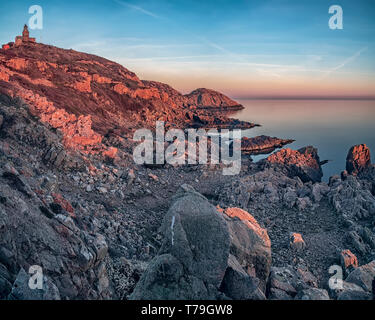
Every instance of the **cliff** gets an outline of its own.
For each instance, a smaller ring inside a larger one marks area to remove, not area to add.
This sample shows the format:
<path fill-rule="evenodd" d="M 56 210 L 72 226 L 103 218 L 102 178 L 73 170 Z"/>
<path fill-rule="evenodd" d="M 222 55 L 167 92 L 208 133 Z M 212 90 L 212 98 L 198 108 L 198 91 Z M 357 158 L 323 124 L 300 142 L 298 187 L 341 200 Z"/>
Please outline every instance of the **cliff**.
<path fill-rule="evenodd" d="M 38 43 L 26 43 L 21 46 L 0 50 L 0 93 L 13 97 L 20 97 L 30 108 L 31 113 L 63 133 L 65 147 L 91 153 L 101 150 L 111 155 L 116 151 L 100 145 L 105 135 L 124 135 L 139 127 L 153 127 L 156 120 L 165 121 L 167 127 L 192 127 L 213 126 L 221 128 L 239 127 L 250 128 L 253 124 L 230 119 L 220 114 L 212 115 L 206 111 L 196 108 L 202 103 L 214 103 L 221 106 L 233 104 L 232 100 L 217 92 L 208 90 L 210 98 L 206 98 L 206 93 L 195 93 L 185 96 L 167 85 L 157 82 L 140 80 L 135 73 L 116 63 L 97 56 Z"/>

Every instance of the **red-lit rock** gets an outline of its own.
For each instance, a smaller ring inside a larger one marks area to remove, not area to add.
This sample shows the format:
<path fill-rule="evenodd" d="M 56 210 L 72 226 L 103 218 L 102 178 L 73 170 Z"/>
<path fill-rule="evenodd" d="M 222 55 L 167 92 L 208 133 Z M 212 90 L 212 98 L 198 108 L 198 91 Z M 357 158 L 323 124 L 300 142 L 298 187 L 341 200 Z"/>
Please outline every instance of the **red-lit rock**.
<path fill-rule="evenodd" d="M 291 233 L 290 238 L 290 246 L 293 250 L 297 251 L 301 251 L 305 249 L 306 245 L 303 239 L 301 234 L 299 233 Z"/>
<path fill-rule="evenodd" d="M 287 148 L 281 150 L 270 155 L 266 160 L 271 164 L 280 165 L 287 171 L 290 176 L 298 176 L 304 182 L 311 181 L 316 182 L 320 182 L 323 175 L 321 164 L 317 151 L 317 149 L 311 146 L 307 146 L 298 150 L 294 150 Z"/>
<path fill-rule="evenodd" d="M 349 174 L 356 174 L 362 171 L 367 168 L 371 165 L 370 149 L 365 145 L 367 144 L 362 144 L 358 145 L 352 146 L 348 153 L 346 160 L 346 170 L 347 170 Z"/>
<path fill-rule="evenodd" d="M 344 270 L 347 270 L 351 268 L 357 268 L 358 266 L 358 260 L 357 258 L 350 250 L 346 249 L 341 252 L 340 257 L 341 266 L 342 266 Z"/>
<path fill-rule="evenodd" d="M 260 281 L 260 287 L 264 292 L 271 265 L 271 242 L 268 235 L 267 230 L 262 228 L 251 214 L 246 211 L 239 208 L 227 208 L 223 215 L 227 223 L 231 237 L 230 253 L 236 258 L 242 267 L 250 276 L 258 278 Z"/>
<path fill-rule="evenodd" d="M 204 88 L 200 88 L 191 92 L 190 94 L 186 95 L 189 104 L 194 106 L 208 108 L 212 108 L 231 109 L 235 110 L 243 108 L 239 103 L 235 101 L 216 91 Z"/>

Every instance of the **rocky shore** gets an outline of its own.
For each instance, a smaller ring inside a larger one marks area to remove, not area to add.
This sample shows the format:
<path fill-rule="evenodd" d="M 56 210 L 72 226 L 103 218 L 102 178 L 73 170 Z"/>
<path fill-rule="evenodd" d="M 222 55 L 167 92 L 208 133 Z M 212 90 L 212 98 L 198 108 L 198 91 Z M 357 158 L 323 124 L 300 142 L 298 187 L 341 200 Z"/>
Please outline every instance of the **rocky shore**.
<path fill-rule="evenodd" d="M 171 127 L 253 127 L 252 123 L 243 123 L 214 111 L 200 108 L 232 108 L 236 102 L 211 90 L 199 89 L 189 95 L 182 95 L 169 86 L 161 83 L 141 80 L 133 73 L 115 63 L 99 57 L 39 44 L 32 44 L 0 52 L 0 299 L 256 299 L 349 300 L 373 298 L 372 286 L 375 273 L 375 165 L 371 164 L 370 151 L 365 144 L 350 147 L 343 172 L 322 183 L 322 162 L 316 148 L 309 146 L 296 150 L 288 148 L 277 150 L 294 141 L 263 136 L 243 139 L 242 151 L 250 156 L 243 157 L 240 174 L 233 176 L 222 176 L 222 165 L 172 165 L 150 166 L 136 165 L 132 158 L 133 147 L 132 132 L 140 126 L 150 126 L 156 119 L 163 120 Z M 28 285 L 31 266 L 39 266 L 43 271 L 43 290 L 34 291 Z M 342 270 L 342 287 L 332 286 L 333 268 Z M 253 162 L 250 155 L 273 152 L 265 160 Z"/>

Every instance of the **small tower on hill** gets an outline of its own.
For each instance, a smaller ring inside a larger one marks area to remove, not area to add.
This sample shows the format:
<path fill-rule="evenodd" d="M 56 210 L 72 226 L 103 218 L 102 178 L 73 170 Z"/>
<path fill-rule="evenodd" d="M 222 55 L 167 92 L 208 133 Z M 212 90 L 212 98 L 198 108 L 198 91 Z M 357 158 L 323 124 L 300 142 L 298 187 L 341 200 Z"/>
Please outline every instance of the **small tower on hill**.
<path fill-rule="evenodd" d="M 8 44 L 4 44 L 2 47 L 3 50 L 5 50 L 9 49 L 14 46 L 19 46 L 23 44 L 31 43 L 35 43 L 36 41 L 36 39 L 29 36 L 29 31 L 27 25 L 25 24 L 23 29 L 22 36 L 16 36 L 15 38 L 15 42 L 9 42 Z"/>

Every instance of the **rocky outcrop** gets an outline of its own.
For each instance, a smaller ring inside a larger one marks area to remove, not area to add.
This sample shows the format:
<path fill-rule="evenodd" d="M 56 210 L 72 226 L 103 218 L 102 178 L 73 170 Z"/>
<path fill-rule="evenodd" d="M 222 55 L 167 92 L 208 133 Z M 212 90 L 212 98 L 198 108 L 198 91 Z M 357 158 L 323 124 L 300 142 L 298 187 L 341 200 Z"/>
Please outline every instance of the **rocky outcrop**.
<path fill-rule="evenodd" d="M 262 136 L 253 137 L 253 138 L 242 137 L 241 142 L 241 150 L 242 154 L 258 155 L 259 154 L 267 154 L 273 151 L 278 148 L 281 148 L 286 145 L 294 142 L 294 140 L 288 139 L 279 139 L 279 138 L 262 135 Z"/>
<path fill-rule="evenodd" d="M 330 190 L 327 196 L 337 213 L 341 215 L 345 221 L 349 229 L 347 235 L 347 239 L 351 245 L 351 249 L 357 254 L 363 257 L 365 257 L 375 250 L 375 238 L 373 234 L 373 226 L 375 219 L 375 198 L 372 191 L 373 191 L 372 182 L 366 179 L 362 179 L 355 175 L 349 175 L 342 178 L 337 176 L 331 177 L 329 185 L 330 186 Z"/>
<path fill-rule="evenodd" d="M 252 174 L 241 177 L 230 183 L 218 191 L 219 197 L 222 201 L 232 206 L 237 206 L 248 209 L 250 212 L 255 208 L 262 208 L 266 210 L 270 208 L 278 208 L 282 207 L 289 208 L 297 208 L 300 212 L 310 209 L 320 201 L 327 195 L 329 188 L 326 183 L 318 183 L 314 184 L 308 183 L 303 183 L 300 178 L 296 176 L 292 178 L 285 174 L 277 168 L 271 167 Z"/>
<path fill-rule="evenodd" d="M 150 264 L 138 283 L 130 299 L 217 299 L 225 297 L 243 299 L 264 299 L 263 284 L 267 281 L 270 264 L 270 242 L 267 234 L 247 212 L 237 209 L 229 209 L 223 214 L 208 202 L 206 198 L 196 192 L 189 185 L 183 185 L 176 194 L 162 224 L 161 230 L 164 235 L 164 239 L 160 250 L 157 256 Z"/>
<path fill-rule="evenodd" d="M 340 255 L 340 262 L 343 269 L 346 273 L 347 273 L 354 269 L 358 267 L 358 260 L 357 258 L 350 250 L 346 249 L 347 250 L 343 250 Z"/>
<path fill-rule="evenodd" d="M 373 287 L 373 283 L 375 276 L 375 260 L 365 265 L 360 266 L 350 273 L 346 279 L 347 282 L 353 283 L 359 286 L 366 292 L 372 292 Z"/>
<path fill-rule="evenodd" d="M 294 150 L 287 148 L 279 151 L 269 156 L 266 161 L 271 164 L 277 165 L 283 169 L 291 176 L 297 176 L 304 182 L 310 181 L 315 182 L 320 182 L 323 175 L 321 165 L 320 159 L 318 155 L 317 149 L 311 146 L 307 146 L 298 150 Z"/>
<path fill-rule="evenodd" d="M 365 265 L 358 267 L 358 263 L 354 255 L 354 259 L 352 254 L 350 255 L 350 259 L 348 259 L 348 252 L 345 253 L 346 259 L 344 263 L 348 262 L 353 263 L 351 268 L 345 271 L 349 271 L 349 275 L 347 275 L 341 286 L 333 289 L 330 289 L 330 293 L 332 297 L 338 300 L 369 300 L 373 299 L 373 293 L 375 273 L 375 260 Z"/>
<path fill-rule="evenodd" d="M 77 155 L 65 153 L 61 135 L 50 127 L 37 120 L 19 100 L 0 96 L 0 113 L 4 121 L 0 129 L 0 299 L 102 299 L 115 298 L 116 294 L 111 290 L 107 270 L 109 245 L 114 238 L 110 236 L 119 235 L 123 232 L 118 230 L 119 223 L 115 220 L 117 215 L 109 215 L 103 205 L 104 201 L 96 196 L 90 204 L 84 198 L 86 185 L 80 187 L 77 183 L 77 178 L 85 176 L 92 181 L 91 185 L 95 187 L 94 178 L 104 184 L 105 180 L 96 167 L 95 176 L 90 174 L 89 165 Z M 28 283 L 31 276 L 29 272 L 30 266 L 40 266 L 43 273 L 43 290 L 29 290 Z M 138 238 L 133 235 L 127 244 Z"/>
<path fill-rule="evenodd" d="M 137 285 L 131 297 L 133 299 L 218 299 L 218 290 L 225 273 L 229 256 L 229 236 L 228 229 L 223 218 L 207 200 L 188 186 L 183 186 L 177 193 L 169 210 L 165 217 L 161 228 L 164 235 L 164 240 L 158 255 L 150 264 Z"/>
<path fill-rule="evenodd" d="M 189 105 L 195 106 L 199 108 L 205 108 L 211 110 L 219 109 L 220 110 L 229 110 L 227 111 L 235 110 L 239 110 L 244 108 L 237 102 L 216 91 L 204 88 L 200 88 L 193 91 L 185 96 Z"/>
<path fill-rule="evenodd" d="M 370 150 L 369 149 L 365 144 L 362 144 L 354 146 L 349 150 L 346 160 L 346 169 L 349 174 L 357 174 L 367 169 L 371 164 Z"/>
<path fill-rule="evenodd" d="M 90 153 L 101 147 L 102 136 L 110 135 L 114 136 L 126 134 L 138 127 L 154 128 L 156 120 L 164 121 L 167 127 L 213 126 L 226 128 L 231 127 L 252 127 L 253 125 L 246 122 L 231 119 L 220 113 L 213 114 L 205 110 L 197 110 L 200 103 L 208 103 L 222 107 L 232 107 L 236 102 L 215 91 L 203 89 L 189 95 L 185 96 L 165 84 L 151 81 L 142 81 L 132 72 L 118 64 L 100 57 L 71 50 L 66 50 L 43 44 L 35 43 L 0 51 L 0 93 L 13 97 L 21 97 L 30 107 L 33 113 L 43 121 L 62 131 L 67 147 L 86 149 Z"/>
<path fill-rule="evenodd" d="M 103 262 L 107 254 L 108 247 L 105 240 L 101 235 L 88 233 L 79 229 L 68 213 L 60 207 L 60 214 L 56 214 L 39 197 L 29 186 L 26 180 L 21 177 L 17 172 L 11 174 L 19 180 L 16 185 L 14 177 L 11 181 L 6 177 L 10 177 L 9 169 L 4 167 L 0 180 L 0 193 L 6 201 L 0 204 L 0 266 L 3 266 L 10 276 L 9 284 L 14 280 L 13 287 L 2 292 L 1 298 L 6 298 L 8 294 L 10 299 L 58 299 L 90 298 L 108 297 L 108 280 Z M 37 265 L 43 270 L 44 284 L 43 290 L 28 290 L 28 282 L 31 276 L 23 270 L 29 270 L 30 265 Z M 107 282 L 107 284 L 100 287 L 96 287 L 96 281 L 103 283 Z"/>

